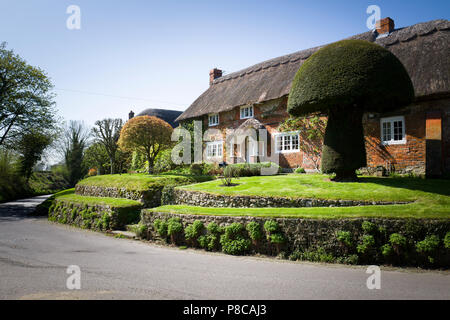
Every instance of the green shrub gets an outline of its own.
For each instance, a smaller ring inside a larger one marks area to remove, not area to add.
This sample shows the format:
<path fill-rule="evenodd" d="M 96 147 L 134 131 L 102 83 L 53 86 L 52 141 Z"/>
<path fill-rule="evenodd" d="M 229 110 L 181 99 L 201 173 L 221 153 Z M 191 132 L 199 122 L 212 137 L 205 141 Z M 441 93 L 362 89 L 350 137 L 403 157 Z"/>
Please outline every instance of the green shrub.
<path fill-rule="evenodd" d="M 371 222 L 368 221 L 364 221 L 362 224 L 362 229 L 365 234 L 372 234 L 372 235 L 376 232 L 377 228 L 375 224 Z"/>
<path fill-rule="evenodd" d="M 239 223 L 233 223 L 224 229 L 225 233 L 220 237 L 220 243 L 222 246 L 222 251 L 227 254 L 236 255 L 242 254 L 249 250 L 251 244 L 250 240 L 245 238 L 243 234 L 245 230 L 244 226 Z"/>
<path fill-rule="evenodd" d="M 393 249 L 391 245 L 389 244 L 385 244 L 380 248 L 381 250 L 381 252 L 384 257 L 388 257 L 392 255 L 393 253 Z"/>
<path fill-rule="evenodd" d="M 400 255 L 402 249 L 405 248 L 407 241 L 406 242 L 406 237 L 402 235 L 397 233 L 390 234 L 389 241 L 393 248 L 394 252 L 398 255 Z"/>
<path fill-rule="evenodd" d="M 416 248 L 417 252 L 422 253 L 431 253 L 436 250 L 439 246 L 440 241 L 438 236 L 434 235 L 430 235 L 425 238 L 425 239 L 421 241 L 416 244 Z"/>
<path fill-rule="evenodd" d="M 268 168 L 272 166 L 277 168 L 276 173 L 282 172 L 281 171 L 281 167 L 278 165 L 274 163 L 268 162 L 263 162 L 259 163 L 245 163 L 231 164 L 226 167 L 231 167 L 237 170 L 239 176 L 241 177 L 256 176 L 260 176 L 261 174 L 262 168 Z"/>
<path fill-rule="evenodd" d="M 436 235 L 430 235 L 425 238 L 425 239 L 421 241 L 416 244 L 416 248 L 417 252 L 426 255 L 429 262 L 433 264 L 435 262 L 435 258 L 437 253 L 440 241 L 439 237 Z"/>
<path fill-rule="evenodd" d="M 367 253 L 375 244 L 375 240 L 373 236 L 371 235 L 363 235 L 362 238 L 362 243 L 360 243 L 357 247 L 357 252 L 363 254 Z"/>
<path fill-rule="evenodd" d="M 212 222 L 207 225 L 207 230 L 210 234 L 214 234 L 217 235 L 223 232 L 223 228 L 221 227 L 217 224 L 213 222 Z"/>
<path fill-rule="evenodd" d="M 186 240 L 193 242 L 198 239 L 201 235 L 204 229 L 204 225 L 202 221 L 198 220 L 196 220 L 191 224 L 186 227 L 184 231 L 185 236 Z"/>
<path fill-rule="evenodd" d="M 296 169 L 295 172 L 295 173 L 299 174 L 303 174 L 306 173 L 305 169 L 301 167 L 300 167 Z"/>
<path fill-rule="evenodd" d="M 256 241 L 261 239 L 263 235 L 262 234 L 260 224 L 256 222 L 251 222 L 246 225 L 246 229 L 249 235 L 252 240 Z"/>
<path fill-rule="evenodd" d="M 264 230 L 269 234 L 277 232 L 279 229 L 279 225 L 277 221 L 273 220 L 267 220 L 264 224 Z"/>
<path fill-rule="evenodd" d="M 228 166 L 226 166 L 223 172 L 223 176 L 221 179 L 222 182 L 224 186 L 232 186 L 233 184 L 233 179 L 238 179 L 239 177 L 239 172 L 240 172 L 237 168 L 230 165 Z"/>
<path fill-rule="evenodd" d="M 280 233 L 273 233 L 275 234 L 271 234 L 270 239 L 271 243 L 277 244 L 281 244 L 285 243 L 286 240 L 284 236 Z"/>
<path fill-rule="evenodd" d="M 139 224 L 136 229 L 136 233 L 137 237 L 142 238 L 147 238 L 148 226 L 144 224 Z"/>
<path fill-rule="evenodd" d="M 198 176 L 203 174 L 204 167 L 202 163 L 192 163 L 190 167 L 190 173 L 195 176 Z"/>
<path fill-rule="evenodd" d="M 345 245 L 345 246 L 350 247 L 354 244 L 353 243 L 351 232 L 347 231 L 338 231 L 337 233 L 337 237 L 338 241 L 339 241 Z"/>
<path fill-rule="evenodd" d="M 450 232 L 447 232 L 444 238 L 444 246 L 446 249 L 450 249 Z"/>
<path fill-rule="evenodd" d="M 183 226 L 180 218 L 175 218 L 175 217 L 169 219 L 167 225 L 167 234 L 170 236 L 172 236 L 183 231 Z"/>
<path fill-rule="evenodd" d="M 164 239 L 167 237 L 168 233 L 168 224 L 167 222 L 160 219 L 155 219 L 153 224 L 156 230 L 160 237 Z"/>
<path fill-rule="evenodd" d="M 110 228 L 111 221 L 111 217 L 109 213 L 108 212 L 104 212 L 102 216 L 102 229 L 105 230 L 109 230 Z"/>

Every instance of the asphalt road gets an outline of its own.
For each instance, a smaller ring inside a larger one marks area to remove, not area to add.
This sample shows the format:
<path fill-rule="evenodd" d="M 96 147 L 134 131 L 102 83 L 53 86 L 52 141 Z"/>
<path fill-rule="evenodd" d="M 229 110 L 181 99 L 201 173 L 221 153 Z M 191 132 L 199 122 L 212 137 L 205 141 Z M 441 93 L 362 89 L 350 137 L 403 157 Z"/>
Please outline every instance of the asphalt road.
<path fill-rule="evenodd" d="M 45 196 L 0 205 L 0 299 L 450 299 L 450 272 L 420 272 L 413 270 L 388 270 L 381 268 L 381 289 L 369 290 L 366 285 L 367 278 L 366 267 L 355 267 L 306 263 L 297 263 L 264 258 L 236 257 L 193 250 L 184 250 L 124 239 L 118 239 L 98 233 L 51 223 L 44 219 L 26 216 Z M 69 265 L 78 265 L 81 271 L 81 290 L 67 290 L 66 281 L 69 276 L 66 272 Z"/>

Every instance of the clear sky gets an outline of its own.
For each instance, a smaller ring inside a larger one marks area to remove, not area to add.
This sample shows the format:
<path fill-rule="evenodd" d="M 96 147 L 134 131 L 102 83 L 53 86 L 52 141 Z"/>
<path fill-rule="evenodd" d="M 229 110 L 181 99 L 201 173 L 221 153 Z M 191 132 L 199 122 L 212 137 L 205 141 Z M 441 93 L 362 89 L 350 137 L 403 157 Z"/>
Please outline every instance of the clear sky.
<path fill-rule="evenodd" d="M 394 18 L 397 28 L 435 19 L 449 19 L 450 0 L 368 1 L 289 1 L 285 0 L 269 1 L 254 0 L 164 1 L 134 0 L 121 1 L 91 0 L 0 0 L 0 41 L 4 41 L 31 64 L 40 67 L 46 71 L 54 84 L 59 115 L 66 120 L 84 120 L 89 124 L 106 117 L 117 117 L 125 119 L 131 109 L 137 113 L 149 107 L 185 110 L 208 86 L 210 68 L 218 67 L 229 73 L 275 57 L 311 47 L 328 43 L 359 33 L 367 31 L 366 21 L 369 16 L 366 12 L 368 5 L 378 5 L 381 10 L 381 16 Z M 81 30 L 69 30 L 66 26 L 67 15 L 66 10 L 69 5 L 78 5 L 81 10 Z"/>

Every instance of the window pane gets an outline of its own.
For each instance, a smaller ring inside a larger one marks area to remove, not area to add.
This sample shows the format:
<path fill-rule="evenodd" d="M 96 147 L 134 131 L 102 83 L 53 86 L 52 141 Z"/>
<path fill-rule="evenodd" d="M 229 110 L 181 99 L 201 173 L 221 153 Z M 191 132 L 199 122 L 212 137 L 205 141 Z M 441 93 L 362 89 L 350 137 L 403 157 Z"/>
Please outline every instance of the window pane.
<path fill-rule="evenodd" d="M 276 138 L 277 142 L 276 140 L 277 147 L 277 151 L 282 151 L 282 136 L 277 136 Z"/>
<path fill-rule="evenodd" d="M 298 150 L 299 148 L 299 142 L 298 135 L 296 134 L 292 136 L 292 149 L 294 150 Z"/>
<path fill-rule="evenodd" d="M 383 141 L 386 142 L 391 140 L 391 123 L 389 122 L 384 122 L 383 125 Z"/>
<path fill-rule="evenodd" d="M 287 135 L 285 136 L 284 137 L 284 150 L 291 150 L 291 136 Z"/>
<path fill-rule="evenodd" d="M 403 139 L 403 126 L 402 121 L 394 121 L 394 140 L 398 141 Z"/>
<path fill-rule="evenodd" d="M 249 110 L 249 117 L 253 117 L 253 107 L 250 107 Z"/>

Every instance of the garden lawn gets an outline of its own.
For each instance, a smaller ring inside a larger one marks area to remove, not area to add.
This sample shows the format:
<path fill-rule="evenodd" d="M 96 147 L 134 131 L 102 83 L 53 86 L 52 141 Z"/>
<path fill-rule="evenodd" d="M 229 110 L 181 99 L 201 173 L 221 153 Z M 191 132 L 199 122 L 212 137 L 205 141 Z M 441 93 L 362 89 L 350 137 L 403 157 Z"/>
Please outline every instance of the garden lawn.
<path fill-rule="evenodd" d="M 450 219 L 450 214 L 449 203 L 442 205 L 425 205 L 416 202 L 411 204 L 403 205 L 365 206 L 347 207 L 324 207 L 280 208 L 223 208 L 199 207 L 180 205 L 168 205 L 146 210 L 163 213 L 187 214 L 196 215 L 214 215 L 237 216 L 267 217 L 280 218 L 298 218 L 321 219 L 356 218 L 360 218 L 364 217 L 371 218 L 409 218 Z"/>
<path fill-rule="evenodd" d="M 130 174 L 117 174 L 113 175 L 103 175 L 90 177 L 78 182 L 78 185 L 118 188 L 125 188 L 128 190 L 143 191 L 151 189 L 156 186 L 192 184 L 190 183 L 209 181 L 215 177 L 209 176 L 201 176 L 179 175 L 168 175 Z"/>
<path fill-rule="evenodd" d="M 319 199 L 379 201 L 396 201 L 403 202 L 424 200 L 449 203 L 450 189 L 450 181 L 434 179 L 375 177 L 362 177 L 359 182 L 330 182 L 328 175 L 312 174 L 289 174 L 287 175 L 246 177 L 233 180 L 238 185 L 230 187 L 224 187 L 221 180 L 218 180 L 178 187 L 186 190 L 199 191 L 215 194 L 235 196 L 242 195 L 267 196 L 278 197 Z"/>
<path fill-rule="evenodd" d="M 450 181 L 437 179 L 362 177 L 359 182 L 344 183 L 330 182 L 328 176 L 317 174 L 290 174 L 285 175 L 258 177 L 247 177 L 234 180 L 239 185 L 225 188 L 219 180 L 179 187 L 188 190 L 233 196 L 244 195 L 320 199 L 375 201 L 385 201 L 412 202 L 407 204 L 345 207 L 276 208 L 208 208 L 179 205 L 175 206 L 163 206 L 151 210 L 159 212 L 169 212 L 185 214 L 244 216 L 259 216 L 313 218 L 346 218 L 356 217 L 411 218 L 450 218 Z"/>
<path fill-rule="evenodd" d="M 74 188 L 57 193 L 51 198 L 54 199 L 65 201 L 78 203 L 90 205 L 106 205 L 112 207 L 118 208 L 133 207 L 140 207 L 143 205 L 138 201 L 122 198 L 118 198 L 96 197 L 82 196 L 75 194 Z"/>

